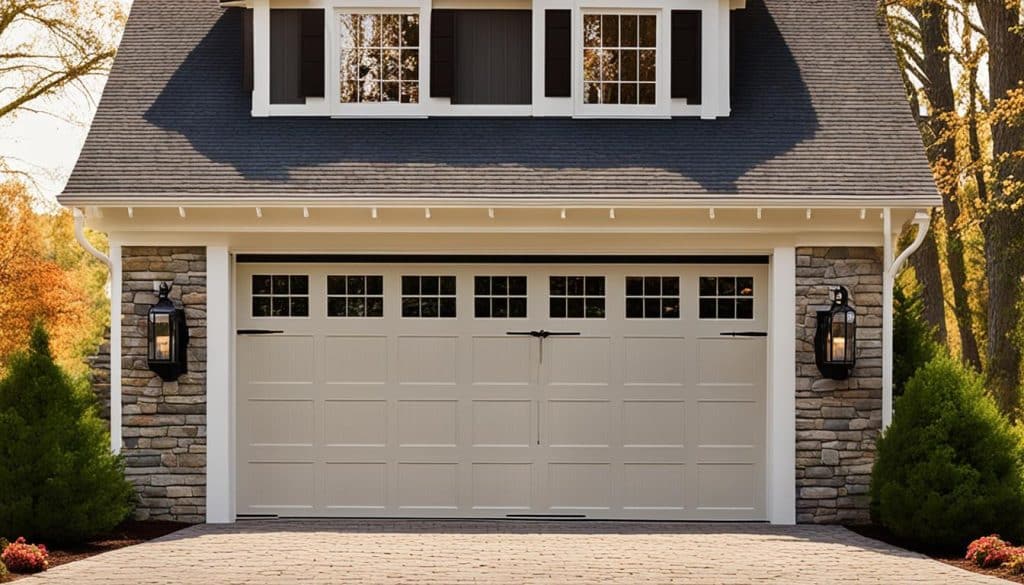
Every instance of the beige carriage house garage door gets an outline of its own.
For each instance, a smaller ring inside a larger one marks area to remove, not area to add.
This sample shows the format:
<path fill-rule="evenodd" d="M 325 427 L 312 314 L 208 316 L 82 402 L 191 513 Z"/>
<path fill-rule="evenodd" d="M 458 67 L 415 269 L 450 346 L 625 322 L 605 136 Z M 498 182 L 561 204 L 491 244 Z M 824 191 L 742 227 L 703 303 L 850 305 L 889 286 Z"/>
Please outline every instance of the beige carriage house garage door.
<path fill-rule="evenodd" d="M 664 264 L 645 257 L 624 265 L 604 259 L 572 262 L 551 258 L 516 264 L 489 260 L 406 258 L 399 263 L 337 258 L 286 262 L 243 256 L 237 268 L 237 499 L 239 515 L 418 517 L 511 517 L 556 516 L 610 519 L 709 520 L 765 520 L 765 420 L 768 305 L 767 263 L 754 258 L 738 263 L 706 258 Z"/>

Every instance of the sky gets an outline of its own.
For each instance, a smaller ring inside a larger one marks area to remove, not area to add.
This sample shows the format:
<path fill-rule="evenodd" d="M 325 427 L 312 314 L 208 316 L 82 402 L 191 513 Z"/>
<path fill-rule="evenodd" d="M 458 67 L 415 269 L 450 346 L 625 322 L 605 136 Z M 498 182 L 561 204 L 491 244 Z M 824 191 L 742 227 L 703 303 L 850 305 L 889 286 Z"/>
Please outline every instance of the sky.
<path fill-rule="evenodd" d="M 94 109 L 75 102 L 80 100 L 62 99 L 53 103 L 53 111 L 70 112 L 80 112 L 79 120 L 74 124 L 50 115 L 38 113 L 19 113 L 15 119 L 0 123 L 0 152 L 14 169 L 31 174 L 36 182 L 37 191 L 47 200 L 54 201 L 63 188 L 81 150 Z"/>
<path fill-rule="evenodd" d="M 106 80 L 105 76 L 96 76 L 85 81 L 85 91 L 71 90 L 58 96 L 32 102 L 30 106 L 48 113 L 19 112 L 0 120 L 0 155 L 12 169 L 30 174 L 35 185 L 30 185 L 46 202 L 55 203 L 57 195 L 62 191 L 82 148 Z M 25 41 L 32 32 L 12 26 L 5 33 L 3 45 L 9 47 Z M 108 0 L 124 5 L 126 10 L 130 5 L 131 0 Z"/>

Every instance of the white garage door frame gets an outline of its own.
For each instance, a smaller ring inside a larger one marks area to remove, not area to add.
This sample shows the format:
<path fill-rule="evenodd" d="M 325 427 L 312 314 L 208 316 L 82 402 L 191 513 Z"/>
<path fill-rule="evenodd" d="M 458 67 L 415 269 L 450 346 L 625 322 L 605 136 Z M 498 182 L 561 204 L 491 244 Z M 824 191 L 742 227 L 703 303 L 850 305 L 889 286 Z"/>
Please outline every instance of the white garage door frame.
<path fill-rule="evenodd" d="M 795 338 L 793 330 L 795 319 L 795 247 L 775 247 L 770 253 L 769 285 L 768 394 L 766 408 L 766 513 L 768 521 L 774 524 L 793 524 L 795 519 Z M 208 381 L 208 414 L 207 521 L 213 523 L 233 522 L 236 517 L 235 401 L 234 378 L 234 312 L 233 291 L 235 264 L 227 247 L 211 246 L 208 250 Z"/>

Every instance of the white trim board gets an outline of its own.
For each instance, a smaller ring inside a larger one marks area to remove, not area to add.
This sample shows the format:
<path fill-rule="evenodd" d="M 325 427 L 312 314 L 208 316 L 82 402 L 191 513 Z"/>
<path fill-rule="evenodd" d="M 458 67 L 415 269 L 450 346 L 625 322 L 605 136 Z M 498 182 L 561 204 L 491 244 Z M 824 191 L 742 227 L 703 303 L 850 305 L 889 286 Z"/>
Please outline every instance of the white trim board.
<path fill-rule="evenodd" d="M 233 333 L 232 278 L 234 264 L 227 247 L 218 245 L 206 247 L 207 279 L 207 325 L 206 374 L 207 414 L 206 515 L 208 523 L 227 523 L 235 520 L 234 495 L 236 482 L 234 475 L 234 411 L 233 382 L 234 376 L 232 354 Z"/>
<path fill-rule="evenodd" d="M 770 281 L 769 370 L 767 413 L 767 509 L 769 520 L 772 524 L 790 525 L 796 523 L 796 490 L 795 435 L 796 413 L 795 397 L 796 389 L 796 247 L 781 246 L 774 249 L 771 259 Z"/>

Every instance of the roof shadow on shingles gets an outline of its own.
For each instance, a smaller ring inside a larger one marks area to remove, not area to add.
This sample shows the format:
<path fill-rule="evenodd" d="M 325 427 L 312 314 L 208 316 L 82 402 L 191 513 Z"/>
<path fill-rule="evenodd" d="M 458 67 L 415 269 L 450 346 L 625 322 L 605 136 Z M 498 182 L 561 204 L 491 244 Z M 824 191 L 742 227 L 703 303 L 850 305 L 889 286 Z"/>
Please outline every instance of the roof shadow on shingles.
<path fill-rule="evenodd" d="M 289 172 L 302 167 L 319 166 L 334 182 L 348 172 L 347 164 L 363 170 L 367 164 L 421 164 L 459 167 L 475 175 L 490 167 L 613 171 L 626 168 L 670 172 L 698 183 L 709 193 L 733 193 L 738 179 L 758 165 L 779 156 L 814 136 L 820 125 L 809 93 L 795 60 L 763 0 L 748 0 L 746 9 L 733 12 L 733 105 L 731 117 L 715 120 L 684 118 L 669 120 L 576 120 L 560 118 L 437 118 L 408 120 L 297 118 L 251 118 L 249 95 L 241 90 L 240 10 L 227 9 L 184 61 L 145 114 L 146 121 L 184 136 L 196 151 L 213 161 L 230 164 L 247 180 L 316 189 L 316 184 L 297 185 Z M 546 174 L 546 182 L 558 176 Z"/>

